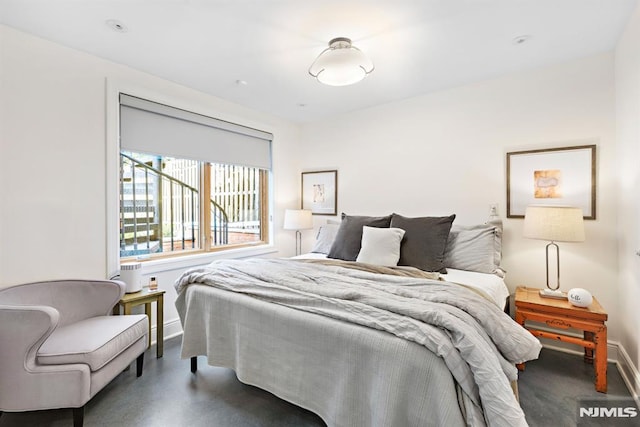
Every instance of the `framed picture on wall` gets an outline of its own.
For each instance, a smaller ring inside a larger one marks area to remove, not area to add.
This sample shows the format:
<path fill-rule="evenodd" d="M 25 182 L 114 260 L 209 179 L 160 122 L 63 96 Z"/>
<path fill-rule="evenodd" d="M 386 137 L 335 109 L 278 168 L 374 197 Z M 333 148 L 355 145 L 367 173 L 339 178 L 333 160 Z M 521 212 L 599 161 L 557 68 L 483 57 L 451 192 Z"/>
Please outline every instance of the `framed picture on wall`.
<path fill-rule="evenodd" d="M 302 209 L 311 210 L 313 215 L 337 215 L 337 170 L 329 170 L 325 171 L 302 172 Z"/>
<path fill-rule="evenodd" d="M 528 205 L 552 205 L 581 207 L 584 219 L 596 219 L 596 145 L 583 145 L 577 146 L 533 150 L 507 153 L 507 218 L 524 218 L 525 210 Z"/>

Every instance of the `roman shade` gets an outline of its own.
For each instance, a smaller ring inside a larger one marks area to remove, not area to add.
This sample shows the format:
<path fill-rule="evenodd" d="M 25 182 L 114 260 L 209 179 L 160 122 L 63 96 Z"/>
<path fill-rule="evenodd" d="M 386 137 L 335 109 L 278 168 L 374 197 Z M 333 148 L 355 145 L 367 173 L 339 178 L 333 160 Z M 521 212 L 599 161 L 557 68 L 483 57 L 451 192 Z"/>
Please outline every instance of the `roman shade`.
<path fill-rule="evenodd" d="M 120 137 L 121 149 L 142 153 L 167 155 L 172 157 L 253 167 L 263 169 L 271 169 L 271 143 L 273 135 L 266 132 L 221 120 L 124 94 L 120 94 Z"/>

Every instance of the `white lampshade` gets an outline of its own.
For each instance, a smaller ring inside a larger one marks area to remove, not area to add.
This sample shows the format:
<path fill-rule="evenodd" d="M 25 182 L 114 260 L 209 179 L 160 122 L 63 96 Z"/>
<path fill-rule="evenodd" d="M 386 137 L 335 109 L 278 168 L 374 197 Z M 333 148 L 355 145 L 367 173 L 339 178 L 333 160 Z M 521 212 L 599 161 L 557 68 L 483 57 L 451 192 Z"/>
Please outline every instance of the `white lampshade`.
<path fill-rule="evenodd" d="M 313 229 L 313 223 L 312 212 L 309 210 L 298 210 L 286 209 L 284 219 L 284 224 L 283 228 L 287 230 L 296 230 Z"/>
<path fill-rule="evenodd" d="M 373 71 L 374 67 L 370 59 L 361 51 L 352 45 L 351 40 L 347 38 L 342 37 L 333 39 L 329 43 L 329 47 L 322 52 L 314 62 L 309 69 L 309 73 L 319 81 L 324 84 L 334 86 L 344 86 L 356 83 L 360 81 Z"/>
<path fill-rule="evenodd" d="M 574 207 L 560 206 L 539 206 L 534 205 L 526 207 L 523 235 L 528 238 L 560 242 L 581 242 L 585 240 L 583 214 L 582 209 Z"/>

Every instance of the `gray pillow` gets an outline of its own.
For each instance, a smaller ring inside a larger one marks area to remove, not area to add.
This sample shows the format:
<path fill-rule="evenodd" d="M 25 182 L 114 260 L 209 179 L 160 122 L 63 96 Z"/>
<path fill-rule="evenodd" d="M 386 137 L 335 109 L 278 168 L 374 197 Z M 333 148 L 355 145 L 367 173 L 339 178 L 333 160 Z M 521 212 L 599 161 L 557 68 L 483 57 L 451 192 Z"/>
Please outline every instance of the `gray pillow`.
<path fill-rule="evenodd" d="M 327 256 L 329 258 L 339 259 L 349 261 L 355 261 L 360 251 L 363 231 L 364 226 L 383 228 L 389 228 L 391 220 L 391 215 L 382 217 L 360 216 L 350 216 L 342 213 L 342 221 L 340 225 L 334 242 Z"/>
<path fill-rule="evenodd" d="M 319 227 L 314 246 L 310 252 L 315 253 L 328 254 L 330 250 L 332 245 L 335 240 L 339 226 L 338 224 L 328 223 Z"/>
<path fill-rule="evenodd" d="M 444 263 L 444 254 L 447 241 L 452 224 L 455 218 L 455 214 L 445 217 L 423 217 L 409 218 L 393 213 L 390 226 L 403 229 L 406 231 L 401 247 L 400 259 L 398 263 L 399 266 L 412 266 L 420 269 L 426 271 L 446 273 L 446 269 Z"/>
<path fill-rule="evenodd" d="M 454 225 L 451 230 L 445 251 L 445 266 L 450 268 L 485 273 L 496 274 L 502 278 L 505 272 L 500 268 L 501 258 L 502 221 L 497 220 L 484 224 L 465 226 Z"/>

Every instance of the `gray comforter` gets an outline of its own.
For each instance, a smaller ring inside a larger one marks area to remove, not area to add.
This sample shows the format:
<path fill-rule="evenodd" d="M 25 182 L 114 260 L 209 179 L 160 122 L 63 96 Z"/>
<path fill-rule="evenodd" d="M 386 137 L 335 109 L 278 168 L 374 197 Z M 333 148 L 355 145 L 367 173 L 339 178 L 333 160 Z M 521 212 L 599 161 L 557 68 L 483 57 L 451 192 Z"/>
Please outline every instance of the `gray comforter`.
<path fill-rule="evenodd" d="M 349 268 L 349 264 L 330 264 L 278 259 L 253 259 L 249 260 L 227 260 L 214 262 L 208 266 L 187 271 L 176 283 L 178 298 L 176 303 L 185 331 L 183 342 L 183 357 L 204 353 L 193 337 L 203 335 L 207 325 L 197 322 L 190 327 L 186 317 L 198 315 L 193 311 L 206 310 L 206 305 L 192 303 L 185 295 L 190 284 L 204 284 L 220 290 L 238 293 L 259 300 L 383 331 L 425 347 L 444 361 L 462 394 L 463 415 L 467 425 L 512 426 L 525 426 L 526 421 L 509 382 L 518 378 L 514 364 L 538 358 L 540 343 L 499 309 L 476 293 L 458 285 L 420 277 L 407 277 L 406 271 L 381 271 L 377 268 Z M 316 360 L 305 361 L 311 368 L 322 361 L 324 355 L 319 354 Z M 229 361 L 230 368 L 238 362 Z"/>

